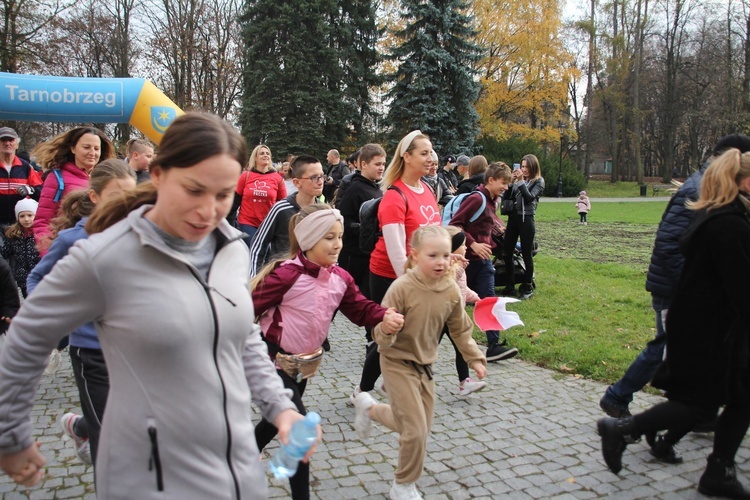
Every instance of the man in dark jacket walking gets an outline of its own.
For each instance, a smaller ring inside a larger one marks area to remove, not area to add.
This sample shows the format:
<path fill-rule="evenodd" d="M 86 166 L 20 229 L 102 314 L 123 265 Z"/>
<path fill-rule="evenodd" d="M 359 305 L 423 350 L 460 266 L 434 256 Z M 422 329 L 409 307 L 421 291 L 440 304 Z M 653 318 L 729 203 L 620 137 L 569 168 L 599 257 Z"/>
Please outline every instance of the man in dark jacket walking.
<path fill-rule="evenodd" d="M 686 201 L 698 200 L 702 175 L 712 160 L 729 148 L 738 148 L 742 153 L 750 151 L 750 136 L 734 134 L 722 138 L 715 146 L 711 157 L 703 164 L 699 170 L 690 176 L 671 199 L 662 217 L 657 233 L 647 276 L 646 289 L 652 293 L 652 304 L 656 317 L 656 335 L 640 353 L 620 380 L 608 387 L 600 402 L 600 407 L 612 418 L 623 418 L 631 415 L 628 407 L 633 398 L 633 394 L 650 382 L 663 359 L 666 342 L 666 332 L 664 321 L 684 265 L 684 257 L 679 248 L 679 241 L 693 218 L 694 212 L 685 206 Z"/>
<path fill-rule="evenodd" d="M 333 202 L 334 194 L 339 185 L 344 177 L 351 173 L 347 163 L 341 160 L 339 151 L 335 149 L 331 149 L 327 154 L 328 167 L 325 173 L 326 179 L 324 183 L 323 192 L 326 202 L 330 204 Z"/>

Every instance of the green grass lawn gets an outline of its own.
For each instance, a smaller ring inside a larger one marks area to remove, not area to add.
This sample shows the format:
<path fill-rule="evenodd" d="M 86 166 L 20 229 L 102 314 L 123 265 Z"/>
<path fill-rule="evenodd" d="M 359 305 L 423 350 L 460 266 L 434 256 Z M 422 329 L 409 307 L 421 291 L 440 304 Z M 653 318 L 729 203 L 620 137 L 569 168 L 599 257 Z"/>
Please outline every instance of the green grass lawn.
<path fill-rule="evenodd" d="M 537 238 L 540 248 L 535 260 L 537 288 L 533 299 L 509 306 L 518 313 L 526 324 L 501 333 L 502 338 L 507 337 L 510 345 L 518 347 L 522 359 L 565 373 L 574 374 L 604 382 L 613 382 L 619 378 L 638 353 L 654 335 L 654 313 L 650 306 L 651 296 L 645 289 L 645 279 L 656 230 L 667 202 L 619 203 L 600 202 L 593 206 L 588 226 L 578 225 L 574 207 L 567 203 L 545 203 L 541 200 L 537 217 Z M 486 338 L 483 332 L 475 331 L 475 339 L 484 343 Z"/>
<path fill-rule="evenodd" d="M 592 202 L 591 210 L 588 217 L 590 226 L 603 223 L 615 223 L 645 225 L 652 225 L 655 231 L 667 203 L 666 201 L 645 201 L 641 202 Z M 538 225 L 548 222 L 570 222 L 574 224 L 578 222 L 579 218 L 575 204 L 571 202 L 557 202 L 545 203 L 543 197 L 539 204 L 535 219 Z"/>
<path fill-rule="evenodd" d="M 636 197 L 640 196 L 640 188 L 636 182 L 620 182 L 612 183 L 608 181 L 590 180 L 585 188 L 587 195 L 591 198 L 619 198 Z"/>
<path fill-rule="evenodd" d="M 589 180 L 588 185 L 584 188 L 590 198 L 619 198 L 640 197 L 640 186 L 635 182 L 620 182 L 612 183 L 608 181 L 596 180 Z M 649 197 L 653 194 L 649 185 L 646 193 Z M 661 196 L 667 195 L 662 192 Z"/>

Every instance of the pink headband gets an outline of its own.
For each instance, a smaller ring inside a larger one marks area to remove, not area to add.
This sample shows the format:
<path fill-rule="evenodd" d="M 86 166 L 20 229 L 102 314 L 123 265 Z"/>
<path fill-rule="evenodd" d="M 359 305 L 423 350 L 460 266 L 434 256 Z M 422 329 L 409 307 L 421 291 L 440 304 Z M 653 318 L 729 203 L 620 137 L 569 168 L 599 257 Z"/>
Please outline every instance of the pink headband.
<path fill-rule="evenodd" d="M 343 229 L 344 220 L 338 209 L 326 209 L 324 210 L 319 210 L 308 215 L 299 222 L 297 224 L 294 229 L 294 234 L 299 244 L 300 248 L 303 252 L 309 250 L 329 232 L 332 225 L 337 221 L 341 223 Z"/>

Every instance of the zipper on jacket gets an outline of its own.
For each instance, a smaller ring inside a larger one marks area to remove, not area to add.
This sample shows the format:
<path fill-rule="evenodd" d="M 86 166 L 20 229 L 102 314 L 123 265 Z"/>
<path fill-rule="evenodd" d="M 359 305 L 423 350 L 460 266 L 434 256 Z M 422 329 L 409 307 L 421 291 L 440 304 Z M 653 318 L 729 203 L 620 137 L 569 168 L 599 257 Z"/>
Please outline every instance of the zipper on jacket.
<path fill-rule="evenodd" d="M 223 411 L 227 433 L 227 443 L 226 458 L 229 470 L 233 480 L 235 488 L 236 498 L 239 500 L 241 497 L 239 482 L 235 471 L 232 464 L 231 449 L 232 451 L 232 436 L 230 424 L 227 412 L 227 395 L 226 386 L 219 368 L 218 357 L 219 325 L 215 304 L 211 295 L 212 287 L 205 285 L 204 288 L 211 308 L 214 325 L 214 335 L 213 356 L 216 369 L 221 384 L 222 394 L 222 401 Z M 220 294 L 219 295 L 226 299 L 227 298 Z"/>
<path fill-rule="evenodd" d="M 149 461 L 149 471 L 154 470 L 154 468 L 156 473 L 157 487 L 158 491 L 164 491 L 163 474 L 158 445 L 155 419 L 150 418 L 147 420 L 149 437 L 151 444 L 151 455 Z"/>

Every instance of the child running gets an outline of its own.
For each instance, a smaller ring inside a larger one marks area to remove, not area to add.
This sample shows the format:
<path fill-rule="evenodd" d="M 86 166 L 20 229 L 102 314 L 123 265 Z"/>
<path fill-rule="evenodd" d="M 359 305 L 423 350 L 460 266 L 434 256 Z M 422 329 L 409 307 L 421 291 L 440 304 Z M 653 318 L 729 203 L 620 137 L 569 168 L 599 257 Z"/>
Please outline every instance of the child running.
<path fill-rule="evenodd" d="M 21 291 L 23 297 L 27 298 L 27 289 L 26 282 L 28 274 L 41 259 L 38 251 L 33 233 L 33 224 L 38 205 L 37 201 L 30 198 L 26 198 L 17 202 L 15 206 L 16 223 L 8 227 L 4 233 L 6 239 L 2 251 L 2 255 L 8 262 L 11 268 L 18 287 Z"/>
<path fill-rule="evenodd" d="M 451 238 L 451 252 L 453 256 L 458 255 L 464 259 L 453 259 L 452 269 L 451 270 L 454 274 L 465 304 L 474 304 L 480 300 L 479 295 L 468 287 L 466 278 L 465 267 L 469 262 L 465 260 L 466 250 L 466 237 L 465 233 L 455 226 L 445 226 Z M 453 338 L 449 335 L 448 337 L 454 348 L 456 357 L 455 362 L 457 372 L 459 380 L 459 396 L 466 396 L 474 392 L 481 391 L 487 384 L 483 381 L 474 381 L 469 376 L 469 368 Z M 444 327 L 441 333 L 440 342 L 448 331 L 447 327 Z"/>
<path fill-rule="evenodd" d="M 71 366 L 78 390 L 83 415 L 67 412 L 60 417 L 60 423 L 65 433 L 70 437 L 77 456 L 86 464 L 95 464 L 104 411 L 109 391 L 109 374 L 94 322 L 82 324 L 69 335 Z M 136 187 L 136 175 L 129 165 L 118 159 L 108 159 L 98 164 L 92 171 L 89 181 L 89 189 L 73 191 L 63 200 L 61 214 L 52 222 L 52 232 L 54 236 L 47 254 L 31 272 L 28 278 L 29 294 L 33 292 L 45 276 L 51 272 L 56 263 L 68 255 L 69 251 L 77 241 L 88 237 L 85 225 L 94 208 L 105 201 L 117 198 Z M 52 353 L 52 371 L 56 370 L 55 364 L 59 364 L 59 354 Z"/>
<path fill-rule="evenodd" d="M 378 327 L 385 334 L 394 335 L 404 323 L 402 315 L 365 298 L 356 286 L 352 277 L 336 264 L 342 247 L 343 219 L 339 211 L 324 204 L 314 204 L 306 207 L 292 217 L 290 225 L 290 258 L 271 262 L 253 279 L 251 285 L 253 302 L 265 342 L 285 388 L 292 390 L 292 400 L 301 414 L 307 413 L 301 398 L 304 393 L 308 378 L 314 375 L 322 359 L 322 344 L 326 339 L 334 313 L 339 310 L 354 323 L 360 326 Z M 294 500 L 309 499 L 309 464 L 300 463 L 298 470 L 289 480 Z M 258 447 L 261 451 L 277 434 L 277 428 L 264 418 L 254 430 Z"/>
<path fill-rule="evenodd" d="M 386 293 L 382 303 L 384 307 L 392 307 L 404 314 L 404 326 L 399 334 L 390 333 L 380 325 L 373 330 L 373 336 L 378 345 L 381 369 L 390 404 L 377 404 L 368 392 L 360 392 L 355 399 L 356 415 L 354 425 L 359 436 L 364 439 L 370 435 L 372 419 L 400 434 L 398 468 L 389 495 L 391 499 L 422 499 L 416 488 L 416 482 L 422 474 L 428 434 L 431 428 L 434 414 L 434 383 L 431 365 L 437 360 L 437 347 L 442 328 L 446 324 L 463 357 L 481 380 L 486 376 L 486 359 L 472 338 L 473 324 L 466 312 L 459 288 L 451 272 L 451 239 L 446 229 L 439 226 L 424 226 L 415 231 L 411 241 L 411 250 L 407 263 L 407 273 L 395 280 Z"/>

